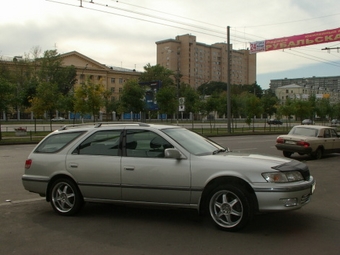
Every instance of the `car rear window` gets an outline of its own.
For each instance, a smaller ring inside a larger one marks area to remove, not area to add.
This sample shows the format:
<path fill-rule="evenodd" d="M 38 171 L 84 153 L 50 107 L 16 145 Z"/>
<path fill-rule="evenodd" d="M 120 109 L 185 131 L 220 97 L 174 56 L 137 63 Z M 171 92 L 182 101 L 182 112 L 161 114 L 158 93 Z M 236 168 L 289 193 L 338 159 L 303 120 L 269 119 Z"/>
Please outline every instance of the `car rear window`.
<path fill-rule="evenodd" d="M 317 137 L 318 131 L 317 129 L 309 128 L 300 127 L 296 127 L 292 129 L 289 133 L 289 134 L 294 135 L 298 135 L 312 137 Z"/>
<path fill-rule="evenodd" d="M 36 148 L 35 153 L 53 153 L 59 151 L 72 141 L 85 132 L 83 131 L 79 132 L 77 132 L 59 133 L 53 134 L 48 137 Z"/>

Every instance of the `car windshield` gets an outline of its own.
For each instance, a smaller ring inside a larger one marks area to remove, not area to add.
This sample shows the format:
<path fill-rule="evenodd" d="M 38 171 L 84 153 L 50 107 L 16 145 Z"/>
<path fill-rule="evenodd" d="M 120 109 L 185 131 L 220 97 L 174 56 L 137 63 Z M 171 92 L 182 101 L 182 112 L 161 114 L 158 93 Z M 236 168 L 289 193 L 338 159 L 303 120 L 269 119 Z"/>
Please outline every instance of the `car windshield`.
<path fill-rule="evenodd" d="M 317 137 L 318 131 L 317 129 L 304 127 L 295 127 L 288 133 L 291 135 L 296 135 L 312 137 Z"/>
<path fill-rule="evenodd" d="M 170 128 L 168 129 L 163 129 L 162 131 L 174 140 L 184 148 L 191 153 L 195 155 L 208 155 L 215 154 L 219 152 L 223 152 L 227 150 L 225 148 L 206 138 L 189 130 L 182 128 Z"/>

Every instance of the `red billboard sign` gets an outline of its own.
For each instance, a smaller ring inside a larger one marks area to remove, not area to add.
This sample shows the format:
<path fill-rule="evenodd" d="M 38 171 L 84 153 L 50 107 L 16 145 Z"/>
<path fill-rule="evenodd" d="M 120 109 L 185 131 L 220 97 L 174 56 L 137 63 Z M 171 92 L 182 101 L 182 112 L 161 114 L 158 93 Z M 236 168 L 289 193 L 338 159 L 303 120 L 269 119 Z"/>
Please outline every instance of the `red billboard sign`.
<path fill-rule="evenodd" d="M 340 41 L 340 27 L 335 29 L 327 30 L 316 32 L 305 34 L 279 38 L 268 40 L 253 42 L 250 43 L 250 53 L 254 53 L 268 51 L 284 49 L 311 45 L 331 42 Z"/>

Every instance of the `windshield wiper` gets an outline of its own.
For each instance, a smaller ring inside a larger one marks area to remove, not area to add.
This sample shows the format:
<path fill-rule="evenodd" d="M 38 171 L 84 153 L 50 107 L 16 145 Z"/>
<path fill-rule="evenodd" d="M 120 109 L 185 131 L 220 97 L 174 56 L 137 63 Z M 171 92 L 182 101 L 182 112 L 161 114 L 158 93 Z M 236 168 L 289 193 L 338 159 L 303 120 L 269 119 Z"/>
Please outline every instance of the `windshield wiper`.
<path fill-rule="evenodd" d="M 213 153 L 213 155 L 218 154 L 218 153 L 227 151 L 227 149 L 217 149 L 219 150 L 215 150 Z"/>

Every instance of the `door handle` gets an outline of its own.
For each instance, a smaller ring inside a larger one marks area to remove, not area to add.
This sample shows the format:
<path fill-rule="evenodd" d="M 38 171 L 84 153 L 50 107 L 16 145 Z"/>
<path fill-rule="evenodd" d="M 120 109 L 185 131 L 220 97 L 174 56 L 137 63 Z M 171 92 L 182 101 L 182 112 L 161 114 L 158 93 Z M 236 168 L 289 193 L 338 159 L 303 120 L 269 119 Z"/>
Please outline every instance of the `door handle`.
<path fill-rule="evenodd" d="M 77 168 L 78 166 L 79 165 L 75 163 L 71 163 L 70 166 L 72 168 Z"/>
<path fill-rule="evenodd" d="M 126 166 L 125 165 L 124 170 L 132 171 L 136 168 L 133 166 Z"/>

